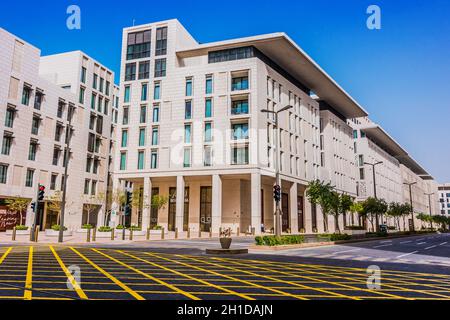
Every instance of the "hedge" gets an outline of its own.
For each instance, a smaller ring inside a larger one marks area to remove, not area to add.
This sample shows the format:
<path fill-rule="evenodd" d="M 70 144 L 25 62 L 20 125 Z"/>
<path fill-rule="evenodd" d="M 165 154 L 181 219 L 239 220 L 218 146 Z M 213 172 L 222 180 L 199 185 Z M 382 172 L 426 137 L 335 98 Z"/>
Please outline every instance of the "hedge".
<path fill-rule="evenodd" d="M 259 246 L 274 246 L 283 245 L 296 244 L 300 244 L 305 242 L 305 237 L 301 235 L 285 235 L 280 237 L 274 236 L 259 236 L 255 238 L 256 244 Z"/>
<path fill-rule="evenodd" d="M 335 241 L 350 240 L 352 237 L 350 235 L 346 234 L 321 234 L 317 236 L 319 239 L 328 241 L 332 242 Z"/>

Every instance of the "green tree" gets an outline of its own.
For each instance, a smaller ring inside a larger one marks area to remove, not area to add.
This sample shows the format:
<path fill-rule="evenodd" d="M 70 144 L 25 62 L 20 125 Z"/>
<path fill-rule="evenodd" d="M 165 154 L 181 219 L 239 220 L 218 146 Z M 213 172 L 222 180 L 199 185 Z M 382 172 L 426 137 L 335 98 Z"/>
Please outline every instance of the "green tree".
<path fill-rule="evenodd" d="M 406 216 L 407 218 L 410 214 L 411 215 L 412 210 L 413 210 L 410 204 L 409 203 L 405 203 L 400 205 L 401 216 L 403 217 L 404 230 L 406 230 Z"/>
<path fill-rule="evenodd" d="M 441 229 L 446 230 L 447 230 L 447 225 L 450 225 L 450 219 L 445 216 L 441 215 L 434 215 L 432 218 L 435 223 L 441 226 Z"/>
<path fill-rule="evenodd" d="M 400 219 L 403 215 L 402 208 L 402 204 L 401 204 L 397 202 L 393 202 L 389 204 L 389 209 L 388 207 L 387 215 L 392 218 L 393 218 L 397 226 L 397 229 L 400 230 Z"/>
<path fill-rule="evenodd" d="M 310 182 L 308 186 L 306 191 L 306 195 L 308 199 L 312 204 L 319 205 L 321 209 L 323 217 L 324 225 L 325 232 L 328 232 L 328 220 L 327 215 L 331 212 L 332 208 L 333 199 L 334 199 L 333 193 L 334 189 L 330 183 L 325 183 L 319 180 L 315 180 Z"/>
<path fill-rule="evenodd" d="M 371 197 L 368 197 L 362 204 L 363 209 L 362 214 L 365 218 L 366 219 L 368 219 L 371 224 L 371 230 L 374 231 L 379 231 L 379 219 L 377 219 L 378 216 L 385 213 L 387 211 L 388 207 L 388 206 L 384 200 Z M 374 220 L 378 222 L 375 226 Z"/>
<path fill-rule="evenodd" d="M 100 207 L 105 199 L 106 198 L 105 193 L 101 192 L 100 192 L 95 195 L 91 195 L 86 197 L 83 197 L 83 201 L 87 200 L 87 202 L 85 202 L 83 206 L 86 211 L 88 216 L 87 223 L 88 224 L 90 224 L 91 220 L 91 214 Z"/>
<path fill-rule="evenodd" d="M 19 225 L 22 225 L 23 219 L 23 212 L 27 209 L 30 202 L 30 200 L 18 197 L 17 198 L 7 199 L 5 201 L 6 205 L 8 209 L 9 210 L 13 212 L 17 215 L 18 213 L 20 218 Z"/>
<path fill-rule="evenodd" d="M 361 214 L 363 211 L 363 207 L 361 202 L 353 202 L 353 203 L 350 207 L 350 211 L 352 214 L 352 223 L 353 221 L 353 214 L 355 214 L 355 212 L 358 216 L 359 226 L 361 223 Z"/>

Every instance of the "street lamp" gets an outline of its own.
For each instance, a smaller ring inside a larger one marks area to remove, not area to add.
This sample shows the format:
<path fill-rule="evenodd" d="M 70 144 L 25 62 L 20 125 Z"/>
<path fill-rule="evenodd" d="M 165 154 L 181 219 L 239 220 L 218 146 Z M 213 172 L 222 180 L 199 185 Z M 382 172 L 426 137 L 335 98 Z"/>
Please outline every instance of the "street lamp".
<path fill-rule="evenodd" d="M 384 163 L 382 161 L 378 161 L 380 162 L 372 163 L 364 162 L 365 166 L 366 165 L 372 166 L 373 180 L 374 194 L 374 198 L 377 199 L 376 179 L 376 172 L 375 168 L 378 164 L 379 165 Z M 377 231 L 379 228 L 379 218 L 377 213 L 376 215 L 376 223 Z"/>
<path fill-rule="evenodd" d="M 408 186 L 409 188 L 410 197 L 411 213 L 412 220 L 411 231 L 415 232 L 414 221 L 414 211 L 413 207 L 412 192 L 412 186 L 416 184 L 417 184 L 417 182 L 414 182 L 410 183 L 403 183 L 403 184 Z"/>
<path fill-rule="evenodd" d="M 279 186 L 281 188 L 280 165 L 279 135 L 280 137 L 279 131 L 278 114 L 293 108 L 293 106 L 289 105 L 276 111 L 265 109 L 261 110 L 261 112 L 274 114 L 275 118 L 274 123 L 275 121 L 276 135 L 275 139 L 276 157 L 275 163 L 276 177 L 276 186 Z M 281 220 L 282 212 L 281 203 L 280 199 L 275 199 L 276 203 L 275 222 L 275 236 L 281 236 L 282 231 L 281 228 Z"/>
<path fill-rule="evenodd" d="M 429 203 L 429 207 L 430 221 L 431 228 L 433 229 L 433 222 L 431 218 L 432 218 L 432 214 L 431 201 L 431 196 L 435 194 L 436 193 L 424 193 L 424 195 L 428 196 Z"/>

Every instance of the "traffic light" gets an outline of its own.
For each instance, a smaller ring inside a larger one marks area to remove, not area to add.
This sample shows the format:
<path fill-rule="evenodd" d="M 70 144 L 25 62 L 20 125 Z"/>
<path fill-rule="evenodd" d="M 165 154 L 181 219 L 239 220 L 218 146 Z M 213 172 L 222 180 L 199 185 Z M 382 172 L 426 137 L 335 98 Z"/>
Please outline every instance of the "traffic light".
<path fill-rule="evenodd" d="M 34 202 L 31 203 L 31 208 L 33 212 L 36 212 L 36 203 Z"/>
<path fill-rule="evenodd" d="M 277 185 L 275 186 L 274 187 L 274 199 L 277 203 L 281 201 L 281 187 Z"/>
<path fill-rule="evenodd" d="M 38 201 L 43 201 L 45 197 L 45 186 L 41 185 L 39 185 L 38 196 Z"/>
<path fill-rule="evenodd" d="M 124 214 L 127 216 L 131 215 L 131 205 L 132 197 L 132 193 L 127 191 L 126 194 L 126 202 L 124 210 Z"/>

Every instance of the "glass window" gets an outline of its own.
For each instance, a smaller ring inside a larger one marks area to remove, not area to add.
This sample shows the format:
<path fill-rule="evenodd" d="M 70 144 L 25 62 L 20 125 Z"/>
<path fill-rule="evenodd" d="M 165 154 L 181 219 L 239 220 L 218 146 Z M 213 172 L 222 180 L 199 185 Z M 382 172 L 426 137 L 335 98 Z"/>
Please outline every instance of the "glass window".
<path fill-rule="evenodd" d="M 127 156 L 126 152 L 122 152 L 120 156 L 120 170 L 126 170 L 126 160 Z"/>
<path fill-rule="evenodd" d="M 151 169 L 157 169 L 158 167 L 158 154 L 157 150 L 152 150 L 151 157 Z"/>
<path fill-rule="evenodd" d="M 139 146 L 141 147 L 145 146 L 146 129 L 145 128 L 141 128 L 139 131 Z"/>
<path fill-rule="evenodd" d="M 142 170 L 144 169 L 145 159 L 145 155 L 144 151 L 139 151 L 138 154 L 138 164 L 137 168 L 138 170 Z"/>
<path fill-rule="evenodd" d="M 56 183 L 58 175 L 56 174 L 52 174 L 51 179 L 50 186 L 50 190 L 56 190 Z"/>
<path fill-rule="evenodd" d="M 34 135 L 38 135 L 39 131 L 40 125 L 41 120 L 39 116 L 35 115 L 32 120 L 32 128 L 31 133 Z"/>
<path fill-rule="evenodd" d="M 43 93 L 42 93 L 38 91 L 37 91 L 35 96 L 34 107 L 35 109 L 40 110 L 41 108 L 43 97 Z"/>
<path fill-rule="evenodd" d="M 93 88 L 96 89 L 97 89 L 98 81 L 98 76 L 99 75 L 95 74 L 93 76 Z"/>
<path fill-rule="evenodd" d="M 13 128 L 13 125 L 15 116 L 15 112 L 16 112 L 15 108 L 9 107 L 7 107 L 5 119 L 5 126 L 9 128 Z"/>
<path fill-rule="evenodd" d="M 160 82 L 155 82 L 154 87 L 154 100 L 160 100 L 161 96 L 161 86 Z"/>
<path fill-rule="evenodd" d="M 125 71 L 125 81 L 132 81 L 136 79 L 136 63 L 128 63 L 130 64 L 126 64 Z"/>
<path fill-rule="evenodd" d="M 165 58 L 163 59 L 156 59 L 155 62 L 155 73 L 154 77 L 165 77 L 166 75 L 166 60 Z"/>
<path fill-rule="evenodd" d="M 30 88 L 26 86 L 23 87 L 22 100 L 22 104 L 28 106 L 29 104 L 31 93 L 32 92 L 31 88 Z"/>
<path fill-rule="evenodd" d="M 359 170 L 360 176 L 360 180 L 364 180 L 365 178 L 365 172 L 364 168 L 360 168 Z"/>
<path fill-rule="evenodd" d="M 212 166 L 212 147 L 210 146 L 205 146 L 204 149 L 204 166 L 208 167 L 211 166 Z"/>
<path fill-rule="evenodd" d="M 0 184 L 6 184 L 7 182 L 8 165 L 4 164 L 0 164 Z"/>
<path fill-rule="evenodd" d="M 100 92 L 103 92 L 104 84 L 104 79 L 102 78 L 100 78 L 100 82 L 99 89 Z"/>
<path fill-rule="evenodd" d="M 185 102 L 185 119 L 188 120 L 192 119 L 192 101 L 190 100 Z"/>
<path fill-rule="evenodd" d="M 122 149 L 123 148 L 127 147 L 128 143 L 128 130 L 122 130 L 121 145 Z"/>
<path fill-rule="evenodd" d="M 84 67 L 82 67 L 81 74 L 81 81 L 82 83 L 86 83 L 86 68 Z"/>
<path fill-rule="evenodd" d="M 156 31 L 156 50 L 155 54 L 156 56 L 161 55 L 166 55 L 167 53 L 167 34 L 168 28 L 166 27 L 161 27 L 163 28 L 158 28 Z"/>
<path fill-rule="evenodd" d="M 148 97 L 148 84 L 144 83 L 146 84 L 142 84 L 141 91 L 141 101 L 147 101 Z"/>
<path fill-rule="evenodd" d="M 193 79 L 191 78 L 187 78 L 186 81 L 185 95 L 188 96 L 188 97 L 193 95 Z"/>
<path fill-rule="evenodd" d="M 183 166 L 186 168 L 191 167 L 191 149 L 189 148 L 185 148 L 184 151 L 184 157 Z"/>
<path fill-rule="evenodd" d="M 213 112 L 212 99 L 206 99 L 205 102 L 205 117 L 208 118 L 212 117 L 213 116 Z"/>
<path fill-rule="evenodd" d="M 245 90 L 247 90 L 249 87 L 248 77 L 247 76 L 245 77 L 237 77 L 232 79 L 232 91 Z"/>
<path fill-rule="evenodd" d="M 28 160 L 33 161 L 37 160 L 36 159 L 36 155 L 37 149 L 38 146 L 36 142 L 31 142 L 29 147 L 29 151 Z"/>
<path fill-rule="evenodd" d="M 127 107 L 125 108 L 123 108 L 123 119 L 122 124 L 124 125 L 128 125 L 129 121 L 129 108 Z"/>
<path fill-rule="evenodd" d="M 183 141 L 187 144 L 190 144 L 191 142 L 191 126 L 192 125 L 188 124 L 186 125 L 185 126 L 185 141 Z"/>
<path fill-rule="evenodd" d="M 212 123 L 210 122 L 206 122 L 205 125 L 205 142 L 211 142 L 212 140 Z"/>
<path fill-rule="evenodd" d="M 208 59 L 209 63 L 216 63 L 235 60 L 246 59 L 251 58 L 255 56 L 255 53 L 253 47 L 244 47 L 240 48 L 228 49 L 222 50 L 209 52 L 208 55 Z"/>
<path fill-rule="evenodd" d="M 153 108 L 153 122 L 157 123 L 158 121 L 159 123 L 160 115 L 160 109 L 158 105 L 155 105 Z"/>
<path fill-rule="evenodd" d="M 131 88 L 130 86 L 126 86 L 124 92 L 124 103 L 129 103 L 130 101 L 130 94 Z"/>
<path fill-rule="evenodd" d="M 84 104 L 85 100 L 85 88 L 81 87 L 80 86 L 79 97 L 79 102 L 80 104 Z"/>
<path fill-rule="evenodd" d="M 247 139 L 249 138 L 248 131 L 248 123 L 241 123 L 237 124 L 232 124 L 232 130 L 233 134 L 232 139 L 235 140 Z"/>
<path fill-rule="evenodd" d="M 140 108 L 140 123 L 146 123 L 147 113 L 147 107 L 146 105 L 142 105 Z"/>
<path fill-rule="evenodd" d="M 86 171 L 88 174 L 91 170 L 93 161 L 92 157 L 87 156 L 89 157 L 87 157 L 86 166 Z"/>
<path fill-rule="evenodd" d="M 52 164 L 55 166 L 58 166 L 60 156 L 61 152 L 62 151 L 58 148 L 54 148 Z"/>
<path fill-rule="evenodd" d="M 233 115 L 248 114 L 249 110 L 248 109 L 248 100 L 240 100 L 238 101 L 232 101 L 232 105 L 231 114 Z"/>
<path fill-rule="evenodd" d="M 208 94 L 212 94 L 213 92 L 213 76 L 211 75 L 207 75 L 206 78 L 206 92 L 204 93 Z"/>
<path fill-rule="evenodd" d="M 232 147 L 232 164 L 235 165 L 245 165 L 249 163 L 249 150 L 248 146 L 243 146 L 245 147 Z"/>
<path fill-rule="evenodd" d="M 59 102 L 57 112 L 57 117 L 62 118 L 63 118 L 64 111 L 65 107 L 65 104 L 63 102 Z"/>
<path fill-rule="evenodd" d="M 129 33 L 127 39 L 127 60 L 130 60 L 150 57 L 151 51 L 151 30 L 144 31 L 132 33 Z"/>
<path fill-rule="evenodd" d="M 27 187 L 33 187 L 34 174 L 34 170 L 32 169 L 27 169 L 25 185 Z"/>
<path fill-rule="evenodd" d="M 139 80 L 144 79 L 149 79 L 150 75 L 150 61 L 139 62 L 139 77 L 138 75 Z"/>
<path fill-rule="evenodd" d="M 2 149 L 2 155 L 10 155 L 11 148 L 13 137 L 9 134 L 5 134 L 3 138 Z"/>
<path fill-rule="evenodd" d="M 353 130 L 353 138 L 356 139 L 358 138 L 358 131 L 357 130 Z"/>
<path fill-rule="evenodd" d="M 106 81 L 105 93 L 108 97 L 110 93 L 110 82 L 108 81 Z"/>
<path fill-rule="evenodd" d="M 91 97 L 91 109 L 95 110 L 96 102 L 96 94 L 93 93 Z"/>
<path fill-rule="evenodd" d="M 157 146 L 159 143 L 159 128 L 157 127 L 153 127 L 152 130 L 152 144 L 153 146 Z"/>
<path fill-rule="evenodd" d="M 89 195 L 90 184 L 90 180 L 86 179 L 84 185 L 84 193 L 85 195 Z"/>

